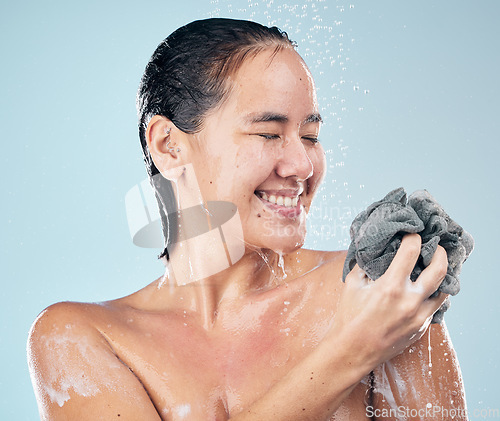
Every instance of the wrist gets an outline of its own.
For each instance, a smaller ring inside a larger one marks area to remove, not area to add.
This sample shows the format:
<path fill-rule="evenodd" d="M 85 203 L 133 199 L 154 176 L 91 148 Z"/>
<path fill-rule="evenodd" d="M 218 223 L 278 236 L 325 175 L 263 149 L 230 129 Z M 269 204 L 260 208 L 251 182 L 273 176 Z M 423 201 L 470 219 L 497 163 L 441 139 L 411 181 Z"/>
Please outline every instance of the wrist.
<path fill-rule="evenodd" d="M 322 359 L 330 362 L 329 372 L 342 373 L 342 377 L 345 379 L 346 385 L 356 385 L 378 365 L 376 360 L 374 351 L 369 349 L 367 343 L 351 333 L 353 330 L 348 330 L 332 327 L 330 338 L 332 340 L 324 340 L 318 345 L 317 352 Z"/>

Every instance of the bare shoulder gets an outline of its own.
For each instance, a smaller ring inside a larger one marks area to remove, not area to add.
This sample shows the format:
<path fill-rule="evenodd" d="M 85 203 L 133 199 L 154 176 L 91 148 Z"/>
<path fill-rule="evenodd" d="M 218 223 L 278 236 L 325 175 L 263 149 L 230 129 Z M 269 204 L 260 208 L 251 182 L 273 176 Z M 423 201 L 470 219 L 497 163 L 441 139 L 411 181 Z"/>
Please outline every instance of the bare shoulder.
<path fill-rule="evenodd" d="M 35 335 L 49 330 L 56 329 L 64 322 L 70 322 L 88 323 L 88 316 L 93 309 L 97 308 L 100 304 L 89 303 L 67 302 L 59 302 L 48 307 L 40 313 L 33 324 L 31 334 Z"/>
<path fill-rule="evenodd" d="M 99 308 L 99 304 L 68 302 L 62 302 L 51 305 L 40 313 L 34 322 L 30 330 L 28 340 L 28 357 L 43 357 L 43 351 L 46 350 L 52 355 L 60 349 L 64 349 L 71 342 L 77 341 L 80 345 L 86 342 L 99 342 L 103 339 L 96 328 L 93 322 L 93 313 Z"/>
<path fill-rule="evenodd" d="M 343 251 L 322 251 L 305 249 L 301 249 L 299 254 L 295 258 L 301 261 L 301 266 L 306 273 L 314 271 L 317 275 L 317 279 L 329 279 L 333 284 L 337 284 L 341 283 L 342 271 L 347 251 L 341 250 Z"/>
<path fill-rule="evenodd" d="M 98 304 L 64 302 L 50 306 L 41 313 L 35 321 L 31 329 L 28 340 L 28 363 L 39 407 L 41 419 L 112 419 L 119 416 L 131 416 L 139 410 L 144 411 L 146 415 L 145 419 L 159 419 L 157 413 L 142 386 L 135 376 L 116 356 L 105 338 L 95 326 L 96 315 L 103 311 L 103 306 Z"/>
<path fill-rule="evenodd" d="M 305 249 L 300 249 L 299 253 L 297 254 L 296 259 L 300 259 L 302 261 L 307 262 L 306 264 L 314 268 L 342 268 L 346 257 L 347 251 L 343 250 L 339 251 L 328 251 Z"/>
<path fill-rule="evenodd" d="M 317 250 L 312 252 L 316 253 L 319 257 L 326 262 L 337 261 L 339 261 L 339 263 L 343 264 L 348 250 L 328 251 L 321 250 Z"/>
<path fill-rule="evenodd" d="M 97 336 L 98 332 L 93 329 L 90 316 L 91 312 L 91 308 L 95 308 L 97 304 L 92 304 L 69 302 L 61 302 L 50 306 L 41 312 L 34 322 L 31 328 L 28 339 L 28 353 L 30 358 L 38 356 L 44 348 L 51 349 L 54 342 L 62 343 L 62 336 L 68 340 L 75 339 L 83 341 L 83 337 L 88 340 L 91 336 Z"/>

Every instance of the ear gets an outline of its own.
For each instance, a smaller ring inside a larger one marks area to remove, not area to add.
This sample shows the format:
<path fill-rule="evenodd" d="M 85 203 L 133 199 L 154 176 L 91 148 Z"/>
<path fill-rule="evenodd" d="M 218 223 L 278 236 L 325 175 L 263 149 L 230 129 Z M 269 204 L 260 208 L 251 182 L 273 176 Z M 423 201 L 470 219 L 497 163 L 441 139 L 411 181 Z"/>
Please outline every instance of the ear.
<path fill-rule="evenodd" d="M 188 162 L 189 152 L 188 143 L 186 138 L 187 134 L 178 129 L 170 120 L 165 117 L 158 115 L 154 115 L 149 123 L 146 132 L 146 141 L 153 161 L 156 167 L 165 178 L 174 181 L 182 174 L 183 166 Z"/>

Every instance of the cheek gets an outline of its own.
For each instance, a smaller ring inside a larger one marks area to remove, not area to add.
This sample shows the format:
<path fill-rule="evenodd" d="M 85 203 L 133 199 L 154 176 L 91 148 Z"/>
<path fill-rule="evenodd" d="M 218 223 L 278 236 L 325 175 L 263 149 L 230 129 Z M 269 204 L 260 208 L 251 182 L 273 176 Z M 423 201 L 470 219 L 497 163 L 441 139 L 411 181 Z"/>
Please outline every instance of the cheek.
<path fill-rule="evenodd" d="M 229 201 L 237 205 L 242 205 L 253 199 L 255 189 L 268 178 L 273 166 L 266 160 L 261 159 L 259 155 L 248 153 L 241 151 L 238 155 L 230 157 L 226 155 L 223 159 L 219 159 L 212 165 L 205 163 L 205 168 L 210 167 L 203 176 L 205 185 L 212 200 L 224 200 Z"/>
<path fill-rule="evenodd" d="M 254 145 L 253 147 L 243 148 L 239 150 L 237 155 L 230 165 L 231 173 L 228 179 L 232 183 L 240 183 L 240 187 L 252 188 L 252 193 L 260 185 L 267 180 L 274 170 L 276 161 L 276 151 L 271 148 L 267 148 L 262 145 Z"/>

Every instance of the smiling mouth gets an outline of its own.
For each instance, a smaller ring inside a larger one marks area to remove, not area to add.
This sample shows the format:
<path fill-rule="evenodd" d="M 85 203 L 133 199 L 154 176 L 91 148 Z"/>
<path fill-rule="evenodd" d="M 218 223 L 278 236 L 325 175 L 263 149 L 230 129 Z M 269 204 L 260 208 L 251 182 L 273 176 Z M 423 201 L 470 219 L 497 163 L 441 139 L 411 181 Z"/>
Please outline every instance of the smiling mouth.
<path fill-rule="evenodd" d="M 302 192 L 302 188 L 301 190 L 294 193 L 289 192 L 285 195 L 276 194 L 279 192 L 267 192 L 256 190 L 255 194 L 264 204 L 268 208 L 287 218 L 296 218 L 301 212 L 302 208 L 300 199 L 300 195 Z"/>
<path fill-rule="evenodd" d="M 277 195 L 271 194 L 269 195 L 264 192 L 257 191 L 256 193 L 258 197 L 259 197 L 264 201 L 268 202 L 272 204 L 289 208 L 294 208 L 297 206 L 299 198 L 298 196 L 293 196 L 293 197 Z"/>

